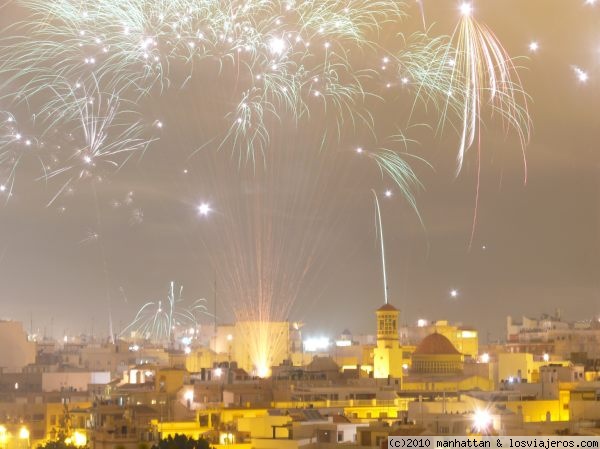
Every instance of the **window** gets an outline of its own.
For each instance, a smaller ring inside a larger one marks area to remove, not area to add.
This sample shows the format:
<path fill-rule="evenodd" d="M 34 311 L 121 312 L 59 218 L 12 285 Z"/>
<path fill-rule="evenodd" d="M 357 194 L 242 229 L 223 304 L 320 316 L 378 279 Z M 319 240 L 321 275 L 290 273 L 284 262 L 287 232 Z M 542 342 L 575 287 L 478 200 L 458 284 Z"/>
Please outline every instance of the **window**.
<path fill-rule="evenodd" d="M 320 443 L 327 443 L 331 442 L 331 431 L 327 430 L 317 430 L 317 441 Z"/>
<path fill-rule="evenodd" d="M 200 427 L 208 427 L 209 419 L 208 415 L 199 415 L 199 423 Z"/>

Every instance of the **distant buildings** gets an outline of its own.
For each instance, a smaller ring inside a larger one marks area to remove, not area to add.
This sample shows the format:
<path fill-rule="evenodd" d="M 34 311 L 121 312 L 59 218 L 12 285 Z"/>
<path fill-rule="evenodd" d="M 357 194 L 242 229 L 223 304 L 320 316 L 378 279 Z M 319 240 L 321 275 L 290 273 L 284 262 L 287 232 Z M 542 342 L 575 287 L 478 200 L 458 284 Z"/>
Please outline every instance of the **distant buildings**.
<path fill-rule="evenodd" d="M 478 331 L 472 327 L 460 325 L 453 325 L 445 320 L 441 320 L 430 322 L 420 318 L 414 325 L 403 327 L 400 332 L 405 346 L 414 346 L 421 342 L 425 337 L 434 333 L 440 334 L 448 339 L 454 348 L 466 357 L 476 359 L 479 354 L 479 346 Z"/>
<path fill-rule="evenodd" d="M 522 317 L 519 321 L 507 316 L 507 340 L 506 347 L 511 352 L 523 352 L 541 355 L 545 353 L 557 355 L 561 358 L 575 361 L 590 367 L 600 367 L 600 322 L 596 319 L 578 322 L 567 322 L 562 320 L 559 310 L 554 316 L 546 315 L 536 319 Z"/>
<path fill-rule="evenodd" d="M 508 322 L 509 341 L 480 349 L 476 329 L 443 321 L 419 322 L 414 326 L 400 327 L 400 311 L 388 303 L 375 311 L 374 336 L 353 336 L 347 331 L 334 341 L 322 337 L 303 342 L 300 323 L 240 323 L 215 329 L 211 335 L 176 341 L 166 348 L 139 341 L 98 342 L 91 339 L 30 342 L 19 323 L 1 322 L 0 349 L 10 361 L 0 373 L 0 447 L 35 447 L 39 442 L 61 439 L 87 444 L 92 449 L 137 448 L 154 444 L 159 438 L 181 434 L 208 439 L 214 446 L 242 449 L 331 448 L 343 445 L 360 449 L 379 447 L 389 435 L 471 435 L 479 433 L 532 435 L 600 432 L 600 373 L 590 357 L 597 328 L 595 323 L 566 323 L 556 317 Z M 23 354 L 15 354 L 5 341 L 21 349 Z M 262 340 L 266 348 L 252 347 Z"/>
<path fill-rule="evenodd" d="M 0 370 L 5 373 L 20 372 L 26 366 L 35 362 L 36 348 L 35 343 L 29 340 L 27 334 L 20 322 L 2 320 L 0 323 Z"/>

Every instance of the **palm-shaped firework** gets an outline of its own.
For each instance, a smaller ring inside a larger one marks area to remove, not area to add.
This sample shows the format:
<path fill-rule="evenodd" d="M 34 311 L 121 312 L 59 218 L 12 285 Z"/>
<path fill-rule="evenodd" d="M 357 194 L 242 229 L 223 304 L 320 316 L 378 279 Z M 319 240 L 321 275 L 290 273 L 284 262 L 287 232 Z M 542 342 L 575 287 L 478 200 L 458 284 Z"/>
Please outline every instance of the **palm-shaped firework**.
<path fill-rule="evenodd" d="M 199 298 L 186 307 L 183 295 L 183 286 L 176 288 L 175 283 L 171 281 L 166 300 L 162 300 L 147 302 L 140 308 L 132 322 L 121 332 L 121 336 L 144 340 L 157 344 L 164 344 L 171 343 L 177 334 L 182 330 L 195 329 L 199 326 L 201 315 L 209 315 L 206 305 L 206 300 Z"/>

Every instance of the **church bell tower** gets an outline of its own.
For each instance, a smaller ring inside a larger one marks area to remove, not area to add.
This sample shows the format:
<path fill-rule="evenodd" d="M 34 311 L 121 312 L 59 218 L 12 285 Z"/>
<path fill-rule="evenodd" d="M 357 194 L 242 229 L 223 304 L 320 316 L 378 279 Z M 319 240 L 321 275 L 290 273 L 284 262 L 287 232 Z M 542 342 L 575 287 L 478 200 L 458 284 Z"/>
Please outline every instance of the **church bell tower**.
<path fill-rule="evenodd" d="M 399 311 L 395 307 L 388 303 L 379 308 L 376 312 L 377 322 L 377 345 L 373 352 L 374 378 L 395 378 L 400 379 L 402 376 L 402 349 L 399 342 L 399 335 L 398 331 L 399 319 Z"/>

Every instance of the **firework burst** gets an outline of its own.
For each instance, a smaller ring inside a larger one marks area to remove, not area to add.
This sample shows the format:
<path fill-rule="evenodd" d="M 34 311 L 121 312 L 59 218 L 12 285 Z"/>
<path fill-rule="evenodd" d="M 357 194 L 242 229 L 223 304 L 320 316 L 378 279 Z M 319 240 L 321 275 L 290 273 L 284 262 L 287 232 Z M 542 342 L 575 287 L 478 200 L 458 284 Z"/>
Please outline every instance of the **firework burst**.
<path fill-rule="evenodd" d="M 201 315 L 210 316 L 204 299 L 195 300 L 186 308 L 183 296 L 183 287 L 176 288 L 175 284 L 171 281 L 166 300 L 161 300 L 145 303 L 139 310 L 134 319 L 121 333 L 122 337 L 149 341 L 155 344 L 172 344 L 176 335 L 191 328 L 195 329 L 199 326 Z"/>
<path fill-rule="evenodd" d="M 26 110 L 19 113 L 0 112 L 0 178 L 1 190 L 11 196 L 19 168 L 25 161 L 34 160 L 39 168 L 37 179 L 49 184 L 56 181 L 58 185 L 47 205 L 50 205 L 64 193 L 73 191 L 79 183 L 89 179 L 98 182 L 117 171 L 135 155 L 142 155 L 154 138 L 148 136 L 147 127 L 133 110 L 123 108 L 127 103 L 114 94 L 102 94 L 95 85 L 89 91 L 79 83 L 74 86 L 67 97 L 56 99 L 44 111 L 34 114 Z M 27 117 L 22 120 L 18 116 Z"/>
<path fill-rule="evenodd" d="M 513 60 L 494 34 L 486 25 L 480 23 L 475 19 L 472 4 L 462 3 L 460 10 L 462 16 L 453 36 L 453 50 L 442 60 L 452 67 L 452 86 L 449 90 L 449 94 L 460 93 L 462 106 L 460 138 L 457 172 L 461 169 L 466 151 L 473 145 L 480 130 L 484 108 L 488 106 L 492 113 L 500 115 L 506 127 L 515 131 L 519 139 L 523 153 L 523 160 L 525 165 L 525 149 L 530 137 L 531 121 L 528 110 L 528 98 L 523 87 Z"/>

